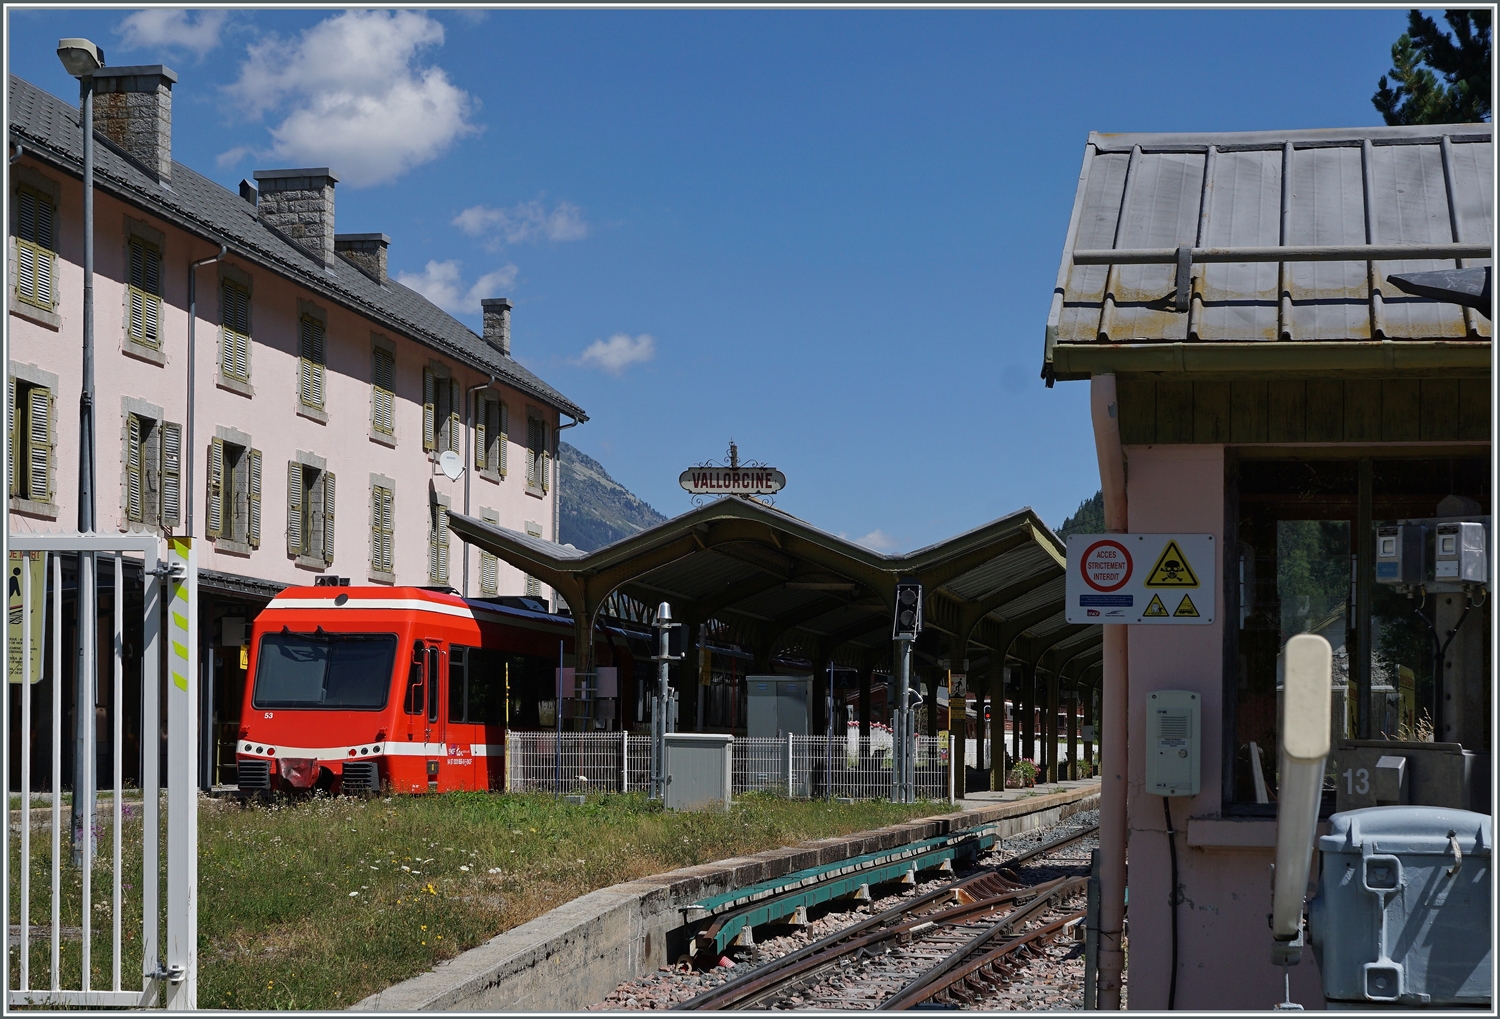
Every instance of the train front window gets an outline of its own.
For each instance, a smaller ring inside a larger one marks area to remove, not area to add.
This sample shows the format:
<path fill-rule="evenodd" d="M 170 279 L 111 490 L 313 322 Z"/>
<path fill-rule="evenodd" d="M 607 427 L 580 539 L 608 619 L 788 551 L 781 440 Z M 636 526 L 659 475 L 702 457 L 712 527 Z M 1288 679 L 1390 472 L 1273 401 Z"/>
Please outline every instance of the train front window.
<path fill-rule="evenodd" d="M 262 635 L 255 680 L 253 703 L 256 708 L 276 708 L 377 710 L 385 706 L 392 679 L 397 643 L 394 634 L 302 634 L 287 631 Z"/>

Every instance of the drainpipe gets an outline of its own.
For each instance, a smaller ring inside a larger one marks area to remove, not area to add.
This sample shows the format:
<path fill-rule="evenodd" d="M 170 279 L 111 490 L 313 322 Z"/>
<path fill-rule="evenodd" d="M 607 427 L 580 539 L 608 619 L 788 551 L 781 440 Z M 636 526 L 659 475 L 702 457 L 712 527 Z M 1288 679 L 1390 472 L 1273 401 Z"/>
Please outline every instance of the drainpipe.
<path fill-rule="evenodd" d="M 1101 1010 L 1120 1010 L 1124 957 L 1122 947 L 1127 876 L 1128 812 L 1128 630 L 1126 625 L 1103 625 L 1103 677 L 1100 832 L 1100 893 L 1101 897 L 1098 1000 Z M 1128 532 L 1128 507 L 1126 491 L 1126 467 L 1120 435 L 1115 375 L 1105 374 L 1091 377 L 1091 407 L 1101 484 L 1106 532 L 1123 533 Z"/>
<path fill-rule="evenodd" d="M 188 309 L 189 315 L 188 332 L 186 416 L 185 435 L 183 456 L 186 462 L 185 503 L 185 533 L 190 538 L 194 536 L 194 500 L 196 492 L 194 470 L 196 458 L 195 433 L 195 380 L 196 272 L 199 267 L 222 260 L 227 253 L 227 246 L 221 242 L 218 255 L 191 262 L 188 268 Z"/>
<path fill-rule="evenodd" d="M 471 449 L 473 440 L 475 395 L 482 390 L 493 387 L 495 376 L 490 374 L 487 382 L 470 387 L 466 404 L 466 414 L 468 419 L 465 434 L 464 497 L 464 515 L 470 515 L 470 477 L 473 462 Z M 468 598 L 470 547 L 469 541 L 463 541 L 464 555 L 461 596 Z"/>
<path fill-rule="evenodd" d="M 578 425 L 580 421 L 575 417 L 568 425 L 559 424 L 556 429 L 555 446 L 553 453 L 553 467 L 554 475 L 552 493 L 553 507 L 553 542 L 560 544 L 560 432 Z M 557 611 L 557 597 L 554 589 L 552 611 Z M 559 412 L 559 420 L 563 413 Z M 581 607 L 575 611 L 583 611 Z"/>

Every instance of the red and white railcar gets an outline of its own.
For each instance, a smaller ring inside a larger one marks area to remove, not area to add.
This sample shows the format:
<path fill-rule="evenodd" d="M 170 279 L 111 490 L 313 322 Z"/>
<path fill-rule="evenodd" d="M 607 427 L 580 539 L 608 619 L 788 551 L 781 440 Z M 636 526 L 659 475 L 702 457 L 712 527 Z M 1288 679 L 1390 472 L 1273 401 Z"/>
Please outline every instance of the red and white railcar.
<path fill-rule="evenodd" d="M 249 672 L 236 753 L 241 792 L 322 788 L 345 792 L 390 790 L 402 792 L 503 789 L 505 733 L 513 719 L 536 727 L 539 702 L 553 699 L 560 644 L 566 666 L 572 666 L 574 629 L 571 618 L 425 588 L 319 586 L 285 589 L 255 619 L 248 661 Z M 629 649 L 603 636 L 596 647 L 595 662 L 619 666 L 629 661 Z"/>

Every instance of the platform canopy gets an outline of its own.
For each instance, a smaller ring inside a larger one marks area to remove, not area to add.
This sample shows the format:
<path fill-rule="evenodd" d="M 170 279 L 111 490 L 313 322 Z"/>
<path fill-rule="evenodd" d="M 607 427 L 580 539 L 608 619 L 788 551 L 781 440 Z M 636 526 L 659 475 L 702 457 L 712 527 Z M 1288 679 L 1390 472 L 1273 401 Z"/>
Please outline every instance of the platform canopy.
<path fill-rule="evenodd" d="M 882 554 L 822 530 L 760 501 L 727 496 L 592 552 L 584 552 L 450 511 L 449 526 L 456 535 L 554 588 L 568 604 L 581 631 L 592 628 L 599 615 L 619 594 L 649 609 L 668 601 L 676 621 L 694 625 L 716 620 L 727 628 L 729 640 L 754 652 L 758 665 L 768 666 L 771 654 L 792 652 L 816 662 L 872 662 L 890 647 L 896 583 L 904 577 L 923 583 L 925 628 L 941 635 L 943 655 L 1001 660 L 1016 652 L 1035 664 L 1038 655 L 1052 649 L 1053 660 L 1071 649 L 1075 657 L 1100 643 L 1100 627 L 1069 625 L 1063 618 L 1065 547 L 1030 508 L 1023 509 L 932 546 L 901 555 Z"/>

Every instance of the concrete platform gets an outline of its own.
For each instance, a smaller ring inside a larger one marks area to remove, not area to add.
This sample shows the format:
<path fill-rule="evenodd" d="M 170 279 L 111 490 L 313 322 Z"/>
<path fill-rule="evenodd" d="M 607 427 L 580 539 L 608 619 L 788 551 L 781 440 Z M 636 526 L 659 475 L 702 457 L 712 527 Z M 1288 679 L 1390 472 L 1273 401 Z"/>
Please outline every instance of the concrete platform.
<path fill-rule="evenodd" d="M 351 1011 L 577 1011 L 599 1001 L 621 983 L 674 960 L 687 949 L 682 927 L 685 914 L 699 900 L 808 869 L 980 826 L 994 827 L 999 838 L 1056 824 L 1069 815 L 1098 807 L 1098 781 L 1066 783 L 1062 792 L 1018 790 L 970 795 L 958 813 L 923 819 L 855 835 L 831 838 L 678 870 L 590 892 L 419 975 L 358 1002 Z M 976 802 L 978 795 L 996 797 Z"/>

